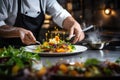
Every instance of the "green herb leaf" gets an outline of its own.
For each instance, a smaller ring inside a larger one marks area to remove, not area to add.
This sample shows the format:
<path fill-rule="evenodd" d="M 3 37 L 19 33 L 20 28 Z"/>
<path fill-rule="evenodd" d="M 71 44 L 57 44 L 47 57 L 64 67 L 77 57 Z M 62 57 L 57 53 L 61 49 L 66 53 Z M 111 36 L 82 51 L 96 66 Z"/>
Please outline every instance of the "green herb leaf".
<path fill-rule="evenodd" d="M 99 65 L 100 61 L 99 60 L 95 58 L 90 58 L 92 59 L 87 59 L 85 63 L 85 66 L 90 66 L 93 65 L 91 66 L 95 65 Z"/>
<path fill-rule="evenodd" d="M 120 63 L 120 57 L 114 62 L 119 63 Z"/>
<path fill-rule="evenodd" d="M 26 52 L 23 47 L 19 49 L 17 49 L 11 46 L 7 47 L 9 48 L 2 48 L 4 49 L 0 51 L 0 57 L 3 58 L 4 57 L 9 58 L 7 61 L 3 62 L 1 66 L 11 66 L 18 65 L 21 69 L 24 68 L 29 65 L 31 68 L 32 62 L 32 60 L 40 60 L 40 58 L 38 54 L 33 54 L 29 52 Z M 9 69 L 5 69 L 5 72 L 3 69 L 3 72 L 5 75 L 8 71 L 9 73 Z M 2 72 L 2 71 L 0 72 L 1 74 Z M 10 72 L 9 74 L 11 74 Z"/>

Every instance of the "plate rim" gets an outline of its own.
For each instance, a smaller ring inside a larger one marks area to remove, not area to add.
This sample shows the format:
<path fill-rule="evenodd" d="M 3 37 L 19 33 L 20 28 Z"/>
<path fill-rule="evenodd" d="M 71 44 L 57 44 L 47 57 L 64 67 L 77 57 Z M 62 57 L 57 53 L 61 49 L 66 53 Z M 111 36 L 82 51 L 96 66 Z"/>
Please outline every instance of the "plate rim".
<path fill-rule="evenodd" d="M 74 45 L 75 47 L 80 48 L 81 48 L 82 46 L 83 50 L 71 52 L 63 53 L 64 52 L 59 53 L 55 52 L 56 53 L 44 52 L 40 52 L 36 54 L 39 54 L 41 56 L 62 56 L 73 55 L 81 53 L 87 50 L 88 48 L 86 46 L 78 45 Z M 28 51 L 26 49 L 29 49 L 30 50 L 30 48 L 27 47 L 36 46 L 38 45 L 30 45 L 28 46 L 23 47 L 25 48 L 25 50 L 25 51 L 33 53 L 37 53 L 36 52 Z M 32 47 L 31 49 L 32 50 Z"/>

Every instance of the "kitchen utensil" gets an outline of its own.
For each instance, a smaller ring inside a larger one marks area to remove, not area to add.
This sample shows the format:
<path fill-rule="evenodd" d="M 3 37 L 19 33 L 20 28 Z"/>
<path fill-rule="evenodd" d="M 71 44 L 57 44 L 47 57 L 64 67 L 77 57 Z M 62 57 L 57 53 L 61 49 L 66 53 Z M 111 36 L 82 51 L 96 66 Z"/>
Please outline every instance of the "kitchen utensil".
<path fill-rule="evenodd" d="M 92 25 L 88 27 L 83 29 L 82 31 L 84 32 L 89 30 L 93 28 L 95 26 Z M 68 41 L 71 40 L 75 35 L 70 35 L 72 36 L 66 37 L 67 42 Z"/>
<path fill-rule="evenodd" d="M 93 42 L 89 43 L 92 49 L 103 49 L 106 44 L 105 42 Z"/>
<path fill-rule="evenodd" d="M 40 45 L 42 44 L 38 41 L 35 42 Z"/>

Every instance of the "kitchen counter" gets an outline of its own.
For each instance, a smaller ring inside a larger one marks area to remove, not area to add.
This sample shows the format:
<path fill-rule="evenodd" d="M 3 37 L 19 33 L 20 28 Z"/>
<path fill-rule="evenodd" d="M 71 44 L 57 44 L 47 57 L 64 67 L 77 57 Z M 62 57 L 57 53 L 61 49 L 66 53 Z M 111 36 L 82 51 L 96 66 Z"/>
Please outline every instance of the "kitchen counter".
<path fill-rule="evenodd" d="M 88 50 L 84 52 L 78 54 L 65 56 L 53 57 L 41 57 L 41 62 L 42 60 L 43 65 L 50 66 L 48 65 L 52 63 L 53 64 L 54 64 L 58 61 L 64 61 L 64 60 L 68 62 L 73 63 L 76 61 L 83 62 L 87 59 L 90 58 L 96 58 L 102 61 L 107 60 L 113 61 L 113 62 L 120 57 L 120 51 L 118 50 L 119 51 L 115 50 L 114 51 L 112 50 Z"/>
<path fill-rule="evenodd" d="M 91 50 L 89 49 L 84 52 L 76 54 L 64 56 L 63 55 L 58 57 L 41 57 L 40 63 L 41 62 L 43 63 L 38 65 L 38 63 L 36 67 L 35 65 L 34 68 L 41 68 L 44 64 L 46 66 L 50 66 L 52 64 L 56 64 L 59 60 L 62 61 L 66 61 L 71 63 L 78 62 L 84 62 L 86 59 L 91 58 L 96 58 L 102 60 L 100 61 L 108 60 L 113 61 L 113 62 L 120 57 L 120 51 L 118 50 Z M 26 80 L 27 77 L 28 79 L 28 76 L 27 75 L 23 76 L 23 75 L 19 77 L 15 77 L 15 80 Z M 46 79 L 50 77 L 44 76 L 40 79 L 43 80 L 47 80 L 49 79 Z M 77 79 L 76 79 L 77 77 L 76 78 L 74 77 L 72 79 L 70 79 L 68 78 L 67 80 L 74 80 L 79 80 Z M 9 77 L 8 75 L 8 77 L 4 77 L 4 80 L 8 80 Z M 61 77 L 59 80 L 65 80 L 63 77 Z M 56 80 L 57 79 L 58 80 L 58 79 L 59 78 L 56 78 L 52 79 L 49 80 Z M 87 80 L 86 78 L 82 80 Z M 13 80 L 11 78 L 9 80 Z M 104 79 L 100 79 L 98 80 L 102 80 Z M 118 80 L 120 79 L 116 79 L 114 80 Z M 31 77 L 29 76 L 30 77 L 29 80 L 30 80 Z M 91 80 L 91 79 L 87 79 L 89 80 Z M 35 79 L 37 80 L 36 77 Z M 93 79 L 96 80 L 98 79 Z M 60 79 L 62 78 L 64 79 Z M 105 78 L 104 80 L 106 80 Z M 73 79 L 74 78 L 75 78 L 75 79 Z"/>

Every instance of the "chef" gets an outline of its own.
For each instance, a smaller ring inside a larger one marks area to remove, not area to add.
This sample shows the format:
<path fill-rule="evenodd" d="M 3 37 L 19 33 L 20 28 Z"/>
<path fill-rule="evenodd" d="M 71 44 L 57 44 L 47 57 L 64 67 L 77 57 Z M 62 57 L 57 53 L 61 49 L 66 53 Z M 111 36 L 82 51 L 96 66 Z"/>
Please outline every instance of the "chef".
<path fill-rule="evenodd" d="M 4 47 L 9 45 L 16 46 L 23 46 L 33 44 L 35 44 L 37 39 L 39 35 L 38 34 L 40 30 L 41 26 L 43 23 L 45 18 L 45 14 L 47 13 L 51 15 L 53 19 L 54 22 L 59 26 L 65 29 L 69 32 L 69 37 L 70 37 L 74 34 L 75 36 L 73 42 L 74 43 L 75 43 L 84 39 L 84 34 L 80 26 L 76 20 L 64 9 L 60 6 L 56 0 L 0 0 L 0 47 Z"/>

